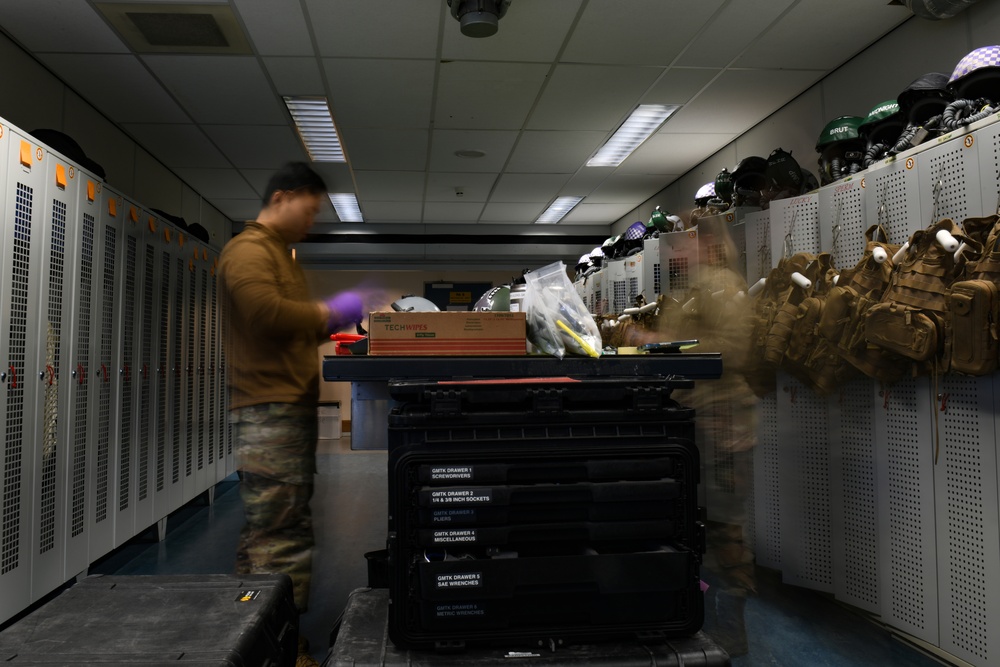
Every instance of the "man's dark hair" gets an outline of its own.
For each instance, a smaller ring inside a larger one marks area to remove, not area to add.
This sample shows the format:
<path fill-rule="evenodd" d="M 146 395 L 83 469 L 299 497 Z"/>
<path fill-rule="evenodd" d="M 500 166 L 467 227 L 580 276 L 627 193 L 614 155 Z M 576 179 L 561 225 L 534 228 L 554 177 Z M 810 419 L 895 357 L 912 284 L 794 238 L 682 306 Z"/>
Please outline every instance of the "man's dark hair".
<path fill-rule="evenodd" d="M 264 206 L 268 206 L 274 193 L 278 191 L 302 191 L 311 194 L 325 194 L 328 190 L 326 185 L 321 176 L 309 167 L 305 162 L 292 162 L 286 164 L 272 175 L 268 181 L 262 201 Z"/>

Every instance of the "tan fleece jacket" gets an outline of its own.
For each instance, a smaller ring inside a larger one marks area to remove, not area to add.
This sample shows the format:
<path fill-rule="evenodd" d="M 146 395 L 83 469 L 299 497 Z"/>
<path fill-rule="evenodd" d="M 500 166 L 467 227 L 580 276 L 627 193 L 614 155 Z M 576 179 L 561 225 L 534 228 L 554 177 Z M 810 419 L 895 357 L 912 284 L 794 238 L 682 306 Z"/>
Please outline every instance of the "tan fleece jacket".
<path fill-rule="evenodd" d="M 248 222 L 244 230 L 225 246 L 220 256 L 220 302 L 228 319 L 227 346 L 228 381 L 231 409 L 265 403 L 286 403 L 313 406 L 318 402 L 320 369 L 317 357 L 317 347 L 326 335 L 325 312 L 321 305 L 311 300 L 302 269 L 293 259 L 285 243 L 277 233 L 256 222 Z"/>

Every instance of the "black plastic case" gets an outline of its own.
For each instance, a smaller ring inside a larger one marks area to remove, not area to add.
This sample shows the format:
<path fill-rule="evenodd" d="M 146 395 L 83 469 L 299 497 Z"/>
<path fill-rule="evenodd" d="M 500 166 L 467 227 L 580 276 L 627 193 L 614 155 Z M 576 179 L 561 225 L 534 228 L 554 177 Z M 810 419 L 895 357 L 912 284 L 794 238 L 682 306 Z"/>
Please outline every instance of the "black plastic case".
<path fill-rule="evenodd" d="M 471 648 L 463 653 L 438 653 L 401 649 L 386 640 L 386 630 L 389 593 L 384 589 L 358 589 L 351 594 L 323 667 L 427 667 L 431 665 L 443 667 L 508 667 L 513 664 L 528 664 L 546 667 L 650 667 L 728 667 L 731 663 L 726 652 L 701 631 L 691 637 L 652 643 L 634 641 L 597 644 L 558 645 L 519 645 L 515 643 L 493 647 Z"/>
<path fill-rule="evenodd" d="M 297 657 L 298 615 L 293 602 L 291 582 L 287 575 L 178 575 L 170 576 L 98 576 L 86 578 L 0 633 L 0 663 L 15 665 L 101 665 L 156 664 L 213 665 L 221 667 L 292 667 Z"/>

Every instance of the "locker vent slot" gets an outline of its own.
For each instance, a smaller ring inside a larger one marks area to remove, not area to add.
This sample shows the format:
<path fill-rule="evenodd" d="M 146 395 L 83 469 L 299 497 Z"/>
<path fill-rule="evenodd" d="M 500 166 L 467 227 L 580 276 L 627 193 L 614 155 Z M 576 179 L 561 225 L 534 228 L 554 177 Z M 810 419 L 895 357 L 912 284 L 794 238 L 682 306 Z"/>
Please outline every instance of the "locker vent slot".
<path fill-rule="evenodd" d="M 882 223 L 893 242 L 901 243 L 909 238 L 910 234 L 924 224 L 915 211 L 911 211 L 910 201 L 919 202 L 919 196 L 915 193 L 908 193 L 906 173 L 901 170 L 886 173 L 875 177 L 874 189 L 870 192 L 876 196 L 875 206 L 885 203 L 886 209 L 885 216 Z"/>
<path fill-rule="evenodd" d="M 944 218 L 950 218 L 959 223 L 970 215 L 968 204 L 969 194 L 966 189 L 967 177 L 964 157 L 966 150 L 959 141 L 959 146 L 944 153 L 937 154 L 929 160 L 928 174 L 922 178 L 931 193 L 939 180 L 942 184 L 937 200 L 936 219 L 932 221 L 928 218 L 927 222 L 931 223 Z M 935 214 L 933 210 L 926 212 L 928 216 Z M 925 171 L 922 165 L 921 174 Z"/>
<path fill-rule="evenodd" d="M 15 212 L 12 257 L 12 273 L 10 287 L 9 358 L 8 379 L 6 383 L 6 433 L 4 453 L 2 536 L 2 549 L 0 553 L 0 574 L 4 574 L 18 567 L 20 551 L 22 464 L 24 441 L 24 426 L 26 353 L 30 247 L 32 216 L 33 188 L 17 182 L 15 197 Z"/>
<path fill-rule="evenodd" d="M 886 416 L 888 460 L 888 478 L 883 485 L 890 510 L 889 537 L 891 578 L 887 585 L 892 592 L 891 611 L 893 616 L 921 629 L 926 629 L 924 584 L 923 577 L 927 565 L 924 561 L 924 541 L 928 532 L 933 536 L 934 526 L 925 526 L 925 512 L 921 500 L 921 460 L 925 454 L 919 450 L 921 413 L 917 408 L 917 393 L 914 379 L 894 383 Z"/>
<path fill-rule="evenodd" d="M 841 464 L 844 534 L 840 537 L 844 546 L 844 566 L 846 590 L 854 598 L 865 601 L 875 608 L 879 605 L 878 587 L 873 584 L 879 579 L 879 545 L 877 532 L 878 520 L 878 502 L 875 470 L 874 429 L 871 404 L 874 390 L 871 380 L 863 379 L 853 383 L 839 394 L 842 414 L 850 417 L 842 419 L 840 424 L 842 440 Z"/>
<path fill-rule="evenodd" d="M 669 293 L 676 298 L 681 295 L 678 294 L 690 288 L 689 271 L 689 262 L 687 257 L 672 257 L 668 259 L 668 269 Z"/>
<path fill-rule="evenodd" d="M 39 515 L 41 520 L 41 531 L 39 543 L 39 553 L 45 553 L 55 546 L 56 509 L 56 481 L 58 446 L 57 420 L 58 400 L 58 380 L 61 376 L 60 359 L 62 320 L 64 269 L 65 262 L 66 204 L 53 199 L 48 296 L 48 325 L 46 339 L 46 377 L 43 382 L 44 392 L 41 489 Z"/>
<path fill-rule="evenodd" d="M 630 277 L 628 280 L 628 299 L 624 307 L 629 307 L 635 304 L 635 300 L 638 295 L 638 277 Z"/>
<path fill-rule="evenodd" d="M 159 314 L 160 331 L 157 362 L 157 411 L 156 486 L 156 492 L 164 490 L 167 441 L 167 427 L 170 398 L 167 392 L 170 365 L 168 361 L 168 355 L 170 335 L 170 279 L 171 257 L 169 253 L 164 252 L 162 257 Z"/>
<path fill-rule="evenodd" d="M 653 294 L 647 297 L 647 301 L 650 302 L 654 300 L 661 292 L 661 263 L 655 262 L 653 268 L 653 275 L 654 281 L 653 290 Z"/>
<path fill-rule="evenodd" d="M 222 389 L 220 393 L 223 403 L 223 416 L 228 414 L 228 392 L 227 387 L 228 377 L 228 373 L 226 349 L 226 341 L 228 341 L 228 321 L 227 314 L 224 307 L 220 309 L 222 338 L 223 343 L 220 347 L 220 385 Z M 232 428 L 227 417 L 223 418 L 225 433 L 225 440 L 226 454 L 227 458 L 233 455 Z"/>
<path fill-rule="evenodd" d="M 830 503 L 828 417 L 826 401 L 799 384 L 797 398 L 792 403 L 791 416 L 804 440 L 799 444 L 801 469 L 798 474 L 801 480 L 806 521 L 805 534 L 800 537 L 804 542 L 806 560 L 803 574 L 811 581 L 825 585 L 832 585 L 831 532 Z"/>
<path fill-rule="evenodd" d="M 152 365 L 153 352 L 152 348 L 154 299 L 155 251 L 154 246 L 146 244 L 143 278 L 143 303 L 141 329 L 141 363 L 139 379 L 140 383 L 140 402 L 138 450 L 137 493 L 138 500 L 144 500 L 148 497 L 149 475 L 150 419 L 152 385 L 149 378 Z"/>
<path fill-rule="evenodd" d="M 948 395 L 945 411 L 939 413 L 942 435 L 939 466 L 943 464 L 946 483 L 944 491 L 947 514 L 947 555 L 939 550 L 939 557 L 947 559 L 947 589 L 949 593 L 951 613 L 941 615 L 942 622 L 951 625 L 951 633 L 942 632 L 942 636 L 950 636 L 954 643 L 987 664 L 990 631 L 996 628 L 995 621 L 990 622 L 988 611 L 991 605 L 986 584 L 996 570 L 990 566 L 991 556 L 985 524 L 984 506 L 997 501 L 984 492 L 984 475 L 996 474 L 988 467 L 985 471 L 982 449 L 983 435 L 980 431 L 979 380 L 972 378 L 947 377 L 943 391 Z M 988 444 L 993 447 L 993 426 L 990 422 Z"/>
<path fill-rule="evenodd" d="M 113 372 L 114 302 L 116 284 L 115 267 L 117 236 L 114 226 L 106 224 L 103 261 L 102 321 L 101 330 L 101 365 L 98 381 L 100 387 L 98 417 L 98 431 L 96 471 L 96 503 L 95 522 L 99 523 L 107 519 L 108 509 L 111 418 L 111 389 L 110 376 Z"/>
<path fill-rule="evenodd" d="M 602 293 L 601 289 L 595 289 L 595 307 L 594 311 L 596 315 L 601 315 L 605 314 L 604 301 L 603 303 Z"/>
<path fill-rule="evenodd" d="M 613 284 L 613 298 L 612 309 L 614 313 L 619 313 L 624 309 L 626 301 L 626 280 L 616 280 Z"/>
<path fill-rule="evenodd" d="M 211 275 L 211 281 L 209 319 L 209 357 L 210 361 L 209 368 L 209 379 L 208 416 L 207 425 L 209 436 L 210 464 L 214 457 L 218 428 L 217 421 L 217 407 L 219 402 L 218 385 L 217 352 L 218 348 L 217 327 L 218 312 L 217 303 L 217 276 Z M 217 459 L 221 460 L 225 455 L 220 441 Z"/>
<path fill-rule="evenodd" d="M 195 394 L 194 390 L 195 354 L 195 327 L 197 287 L 196 274 L 190 272 L 189 288 L 187 298 L 187 327 L 185 344 L 186 348 L 186 421 L 185 477 L 190 476 L 193 471 L 194 459 L 194 416 Z"/>
<path fill-rule="evenodd" d="M 837 266 L 844 268 L 855 266 L 862 258 L 866 244 L 862 198 L 862 190 L 859 185 L 847 190 L 833 195 L 829 217 L 832 225 L 839 225 L 839 230 L 833 230 L 834 238 L 833 253 Z"/>
<path fill-rule="evenodd" d="M 177 484 L 180 479 L 181 447 L 182 434 L 181 429 L 181 422 L 183 363 L 183 294 L 185 271 L 185 263 L 182 258 L 178 258 L 176 268 L 174 290 L 178 297 L 173 300 L 174 306 L 174 311 L 173 349 L 171 363 L 171 369 L 173 376 L 172 417 L 171 422 L 173 436 L 172 441 L 172 483 Z"/>
<path fill-rule="evenodd" d="M 126 258 L 125 291 L 122 312 L 123 327 L 122 332 L 122 371 L 119 375 L 122 380 L 120 434 L 119 448 L 120 454 L 119 483 L 119 510 L 124 511 L 130 507 L 131 458 L 133 439 L 132 435 L 133 415 L 132 386 L 132 374 L 136 370 L 133 356 L 135 319 L 133 310 L 136 297 L 136 276 L 137 240 L 134 236 L 126 235 Z"/>
<path fill-rule="evenodd" d="M 199 352 L 197 373 L 198 381 L 199 419 L 197 457 L 197 470 L 204 469 L 206 456 L 205 455 L 205 410 L 204 406 L 206 399 L 206 347 L 205 338 L 207 332 L 203 318 L 200 335 L 197 339 Z M 207 299 L 207 271 L 201 270 L 201 294 L 198 302 L 199 316 L 204 318 L 208 314 Z"/>
<path fill-rule="evenodd" d="M 707 250 L 708 265 L 716 267 L 725 266 L 727 262 L 726 249 L 724 244 L 709 244 Z"/>
<path fill-rule="evenodd" d="M 93 265 L 95 218 L 89 214 L 83 215 L 80 269 L 77 353 L 79 358 L 75 385 L 72 484 L 71 536 L 76 537 L 83 533 L 86 502 L 86 465 L 89 430 L 88 408 L 91 383 L 88 377 L 90 370 L 90 341 L 92 309 Z"/>
<path fill-rule="evenodd" d="M 766 499 L 768 506 L 764 508 L 764 514 L 768 519 L 766 530 L 766 544 L 758 546 L 770 567 L 781 569 L 781 515 L 779 479 L 778 422 L 777 398 L 775 393 L 771 393 L 761 399 L 761 441 L 758 446 L 763 450 L 763 477 L 766 489 L 770 491 Z"/>

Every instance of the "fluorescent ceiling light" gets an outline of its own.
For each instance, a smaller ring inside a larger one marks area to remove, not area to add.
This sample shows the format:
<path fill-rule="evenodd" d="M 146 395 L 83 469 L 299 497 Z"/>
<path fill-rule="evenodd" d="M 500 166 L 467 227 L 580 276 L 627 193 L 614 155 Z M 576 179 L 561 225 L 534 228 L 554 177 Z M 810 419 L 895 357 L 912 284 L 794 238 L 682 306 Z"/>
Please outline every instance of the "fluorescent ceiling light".
<path fill-rule="evenodd" d="M 353 193 L 329 193 L 329 197 L 341 222 L 365 222 L 356 197 Z"/>
<path fill-rule="evenodd" d="M 347 162 L 332 118 L 327 99 L 320 97 L 285 97 L 283 99 L 295 123 L 299 135 L 311 159 L 316 162 Z"/>
<path fill-rule="evenodd" d="M 585 164 L 589 167 L 597 167 L 606 166 L 617 167 L 640 145 L 650 136 L 675 112 L 679 109 L 679 105 L 639 105 L 628 118 L 598 151 Z"/>
<path fill-rule="evenodd" d="M 583 200 L 583 197 L 575 196 L 563 196 L 556 198 L 554 202 L 543 212 L 535 222 L 542 224 L 550 224 L 558 222 L 572 209 Z"/>

